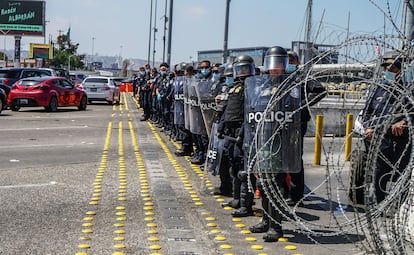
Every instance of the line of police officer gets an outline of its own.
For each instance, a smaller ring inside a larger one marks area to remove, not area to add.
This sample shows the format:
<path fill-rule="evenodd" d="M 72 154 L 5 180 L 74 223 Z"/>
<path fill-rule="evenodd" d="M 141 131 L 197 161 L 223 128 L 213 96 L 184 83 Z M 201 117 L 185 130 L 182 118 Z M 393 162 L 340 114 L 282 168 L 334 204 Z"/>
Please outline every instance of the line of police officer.
<path fill-rule="evenodd" d="M 297 55 L 293 52 L 288 53 L 284 48 L 276 46 L 269 49 L 266 53 L 264 64 L 264 74 L 259 75 L 252 58 L 246 55 L 239 56 L 232 64 L 223 65 L 221 73 L 217 66 L 212 68 L 210 61 L 204 60 L 199 63 L 199 72 L 195 74 L 192 66 L 184 63 L 177 64 L 174 68 L 175 77 L 167 73 L 168 65 L 160 64 L 159 73 L 148 74 L 142 69 L 136 81 L 140 103 L 144 110 L 143 120 L 150 119 L 175 139 L 182 141 L 182 149 L 175 151 L 178 156 L 192 155 L 191 163 L 201 164 L 205 161 L 205 168 L 214 175 L 220 175 L 220 187 L 213 193 L 233 197 L 231 201 L 222 204 L 236 209 L 231 214 L 235 217 L 244 217 L 253 215 L 254 191 L 258 186 L 262 196 L 263 220 L 249 229 L 256 233 L 266 232 L 262 239 L 267 242 L 275 242 L 283 235 L 281 223 L 283 215 L 283 204 L 291 200 L 294 204 L 303 202 L 304 176 L 302 157 L 303 147 L 302 139 L 305 133 L 309 114 L 308 106 L 320 100 L 324 96 L 325 89 L 317 82 L 303 82 L 300 75 L 289 75 L 295 72 L 299 63 Z M 287 183 L 287 176 L 291 176 L 292 183 Z M 289 54 L 291 57 L 289 66 Z"/>

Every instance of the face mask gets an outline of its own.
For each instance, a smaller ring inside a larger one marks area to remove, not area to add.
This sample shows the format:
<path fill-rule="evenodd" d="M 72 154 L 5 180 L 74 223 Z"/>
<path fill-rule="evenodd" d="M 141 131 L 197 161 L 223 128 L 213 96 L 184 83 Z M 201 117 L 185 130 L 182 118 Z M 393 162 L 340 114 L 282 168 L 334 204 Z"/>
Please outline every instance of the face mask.
<path fill-rule="evenodd" d="M 208 75 L 209 75 L 211 70 L 209 69 L 201 69 L 201 73 L 204 77 Z"/>
<path fill-rule="evenodd" d="M 287 73 L 291 73 L 295 72 L 297 68 L 296 69 L 296 65 L 292 64 L 288 64 L 287 68 L 286 66 L 286 71 Z"/>
<path fill-rule="evenodd" d="M 212 78 L 214 82 L 215 81 L 216 81 L 220 79 L 220 74 L 218 73 L 214 73 Z"/>
<path fill-rule="evenodd" d="M 229 87 L 233 85 L 234 81 L 234 78 L 232 77 L 226 77 L 226 78 L 225 82 L 228 87 L 229 85 Z"/>
<path fill-rule="evenodd" d="M 389 71 L 385 71 L 384 74 L 384 78 L 391 81 L 395 81 L 396 75 L 395 73 Z"/>

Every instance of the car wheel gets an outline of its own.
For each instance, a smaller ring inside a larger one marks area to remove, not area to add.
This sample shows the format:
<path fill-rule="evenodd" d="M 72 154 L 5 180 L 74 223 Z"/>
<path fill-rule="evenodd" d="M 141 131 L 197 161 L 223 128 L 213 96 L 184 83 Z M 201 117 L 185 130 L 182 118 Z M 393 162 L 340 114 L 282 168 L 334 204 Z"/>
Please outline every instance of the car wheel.
<path fill-rule="evenodd" d="M 16 104 L 12 104 L 11 106 L 11 110 L 14 111 L 19 111 L 20 107 Z"/>
<path fill-rule="evenodd" d="M 51 112 L 55 112 L 57 111 L 58 103 L 57 99 L 54 95 L 50 100 L 49 104 L 47 108 L 47 110 Z"/>
<path fill-rule="evenodd" d="M 78 107 L 79 110 L 86 110 L 87 106 L 87 102 L 88 102 L 86 97 L 84 95 L 81 99 L 80 103 Z"/>

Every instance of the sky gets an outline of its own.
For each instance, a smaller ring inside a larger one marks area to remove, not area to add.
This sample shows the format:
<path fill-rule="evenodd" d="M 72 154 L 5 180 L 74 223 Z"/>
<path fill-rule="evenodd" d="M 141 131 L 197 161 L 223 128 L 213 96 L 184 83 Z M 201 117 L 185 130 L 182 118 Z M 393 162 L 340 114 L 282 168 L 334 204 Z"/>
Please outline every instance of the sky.
<path fill-rule="evenodd" d="M 59 33 L 66 33 L 70 27 L 70 37 L 73 43 L 79 43 L 78 54 L 97 55 L 130 58 L 148 59 L 149 27 L 151 0 L 46 0 L 46 41 L 55 40 Z M 293 40 L 304 40 L 307 0 L 231 0 L 228 49 L 259 46 L 281 46 L 289 48 Z M 197 59 L 197 52 L 203 50 L 214 50 L 223 48 L 226 0 L 175 0 L 173 5 L 171 53 L 171 63 L 187 62 Z M 318 43 L 335 43 L 346 36 L 349 16 L 349 35 L 362 34 L 384 33 L 384 15 L 380 9 L 387 10 L 387 0 L 313 0 L 312 27 L 313 32 L 311 37 Z M 157 29 L 154 61 L 161 61 L 163 57 L 163 47 L 165 3 L 171 0 L 152 0 L 153 4 L 157 3 L 156 13 L 153 17 L 152 28 L 155 20 Z M 390 0 L 390 14 L 399 22 L 403 0 Z M 28 50 L 30 42 L 44 43 L 45 37 L 22 37 L 22 50 Z M 10 50 L 14 47 L 13 36 L 3 36 L 5 47 Z M 393 27 L 387 22 L 385 28 L 390 31 Z M 153 42 L 151 42 L 151 52 L 150 59 L 152 60 Z"/>

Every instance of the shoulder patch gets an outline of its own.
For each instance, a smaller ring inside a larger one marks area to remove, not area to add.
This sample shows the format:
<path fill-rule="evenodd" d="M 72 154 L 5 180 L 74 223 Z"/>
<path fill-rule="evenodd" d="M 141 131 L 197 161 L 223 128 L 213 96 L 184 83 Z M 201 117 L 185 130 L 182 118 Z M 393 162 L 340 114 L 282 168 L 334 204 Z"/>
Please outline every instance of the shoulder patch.
<path fill-rule="evenodd" d="M 240 86 L 235 89 L 235 93 L 240 93 L 242 89 L 242 87 Z"/>

